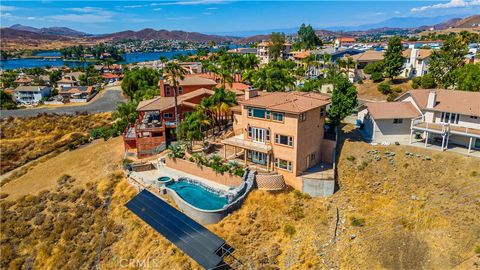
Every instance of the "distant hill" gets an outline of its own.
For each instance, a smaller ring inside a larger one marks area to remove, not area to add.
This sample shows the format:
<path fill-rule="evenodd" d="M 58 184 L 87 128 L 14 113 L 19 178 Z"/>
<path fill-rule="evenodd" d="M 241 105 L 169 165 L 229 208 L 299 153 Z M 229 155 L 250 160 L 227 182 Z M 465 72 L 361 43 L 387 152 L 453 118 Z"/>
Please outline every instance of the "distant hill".
<path fill-rule="evenodd" d="M 212 41 L 217 42 L 234 41 L 240 39 L 236 37 L 223 36 L 215 35 L 209 35 L 196 32 L 175 31 L 161 30 L 155 30 L 150 28 L 146 28 L 139 31 L 131 31 L 131 30 L 102 35 L 94 37 L 93 39 L 100 40 L 110 40 L 133 39 L 138 39 L 142 40 L 157 39 L 178 40 L 198 42 L 207 42 Z"/>
<path fill-rule="evenodd" d="M 20 24 L 16 24 L 9 27 L 10 29 L 17 30 L 32 32 L 42 34 L 52 35 L 67 36 L 86 36 L 87 34 L 83 32 L 78 31 L 65 27 L 57 27 L 37 28 L 29 26 L 25 26 Z"/>
<path fill-rule="evenodd" d="M 44 40 L 57 41 L 68 40 L 69 38 L 64 36 L 54 35 L 37 32 L 30 31 L 26 30 L 22 30 L 9 28 L 1 28 L 0 31 L 0 35 L 2 38 L 2 40 Z"/>
<path fill-rule="evenodd" d="M 469 28 L 480 27 L 480 15 L 475 15 L 462 19 L 456 22 L 453 26 L 455 28 Z"/>

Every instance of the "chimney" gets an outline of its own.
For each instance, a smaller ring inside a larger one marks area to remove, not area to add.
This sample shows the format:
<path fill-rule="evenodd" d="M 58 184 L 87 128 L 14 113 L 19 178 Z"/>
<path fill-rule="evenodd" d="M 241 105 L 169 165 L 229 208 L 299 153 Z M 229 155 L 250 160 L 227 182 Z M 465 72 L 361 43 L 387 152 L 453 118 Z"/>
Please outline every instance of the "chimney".
<path fill-rule="evenodd" d="M 435 106 L 436 102 L 436 94 L 435 90 L 431 90 L 429 93 L 427 103 L 427 108 L 433 108 Z"/>
<path fill-rule="evenodd" d="M 258 90 L 253 88 L 251 88 L 249 87 L 245 92 L 245 100 L 248 100 L 252 98 L 257 96 L 258 94 Z"/>

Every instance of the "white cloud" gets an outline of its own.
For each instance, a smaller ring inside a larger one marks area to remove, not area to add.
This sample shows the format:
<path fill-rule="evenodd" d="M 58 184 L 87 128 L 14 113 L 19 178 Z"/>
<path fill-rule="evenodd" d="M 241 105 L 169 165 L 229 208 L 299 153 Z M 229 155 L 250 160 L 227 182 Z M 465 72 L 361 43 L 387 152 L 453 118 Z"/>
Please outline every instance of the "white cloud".
<path fill-rule="evenodd" d="M 460 8 L 464 8 L 476 6 L 480 6 L 480 0 L 473 0 L 469 1 L 461 0 L 451 0 L 450 2 L 431 5 L 424 6 L 411 9 L 411 12 L 420 12 L 433 9 L 441 9 Z"/>
<path fill-rule="evenodd" d="M 78 8 L 65 8 L 65 10 L 73 11 L 77 12 L 86 13 L 93 13 L 102 12 L 103 10 L 102 8 L 92 7 L 80 7 Z"/>
<path fill-rule="evenodd" d="M 82 23 L 99 23 L 108 22 L 112 21 L 112 15 L 108 15 L 88 14 L 65 14 L 63 15 L 58 15 L 48 16 L 47 18 L 59 21 L 75 22 Z"/>
<path fill-rule="evenodd" d="M 216 10 L 219 8 L 215 7 L 209 7 L 205 9 L 209 10 Z"/>
<path fill-rule="evenodd" d="M 393 13 L 397 15 L 400 14 L 402 13 L 399 11 L 396 11 Z"/>
<path fill-rule="evenodd" d="M 12 11 L 17 9 L 16 7 L 12 6 L 10 6 L 0 5 L 0 11 Z"/>
<path fill-rule="evenodd" d="M 159 11 L 163 9 L 161 8 L 155 8 L 152 10 L 157 11 Z"/>
<path fill-rule="evenodd" d="M 230 2 L 230 0 L 192 0 L 190 1 L 185 1 L 167 2 L 159 4 L 161 5 L 197 5 L 216 4 L 222 4 L 228 2 Z"/>

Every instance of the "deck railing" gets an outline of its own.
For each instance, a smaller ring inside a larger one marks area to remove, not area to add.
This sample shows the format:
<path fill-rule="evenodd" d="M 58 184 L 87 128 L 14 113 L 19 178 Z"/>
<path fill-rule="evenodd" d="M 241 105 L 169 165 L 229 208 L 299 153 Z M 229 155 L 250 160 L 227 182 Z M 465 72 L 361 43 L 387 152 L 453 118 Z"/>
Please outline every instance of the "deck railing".
<path fill-rule="evenodd" d="M 424 115 L 416 118 L 412 119 L 411 125 L 411 129 L 424 130 L 428 130 L 440 132 L 443 134 L 446 133 L 451 133 L 463 135 L 467 135 L 476 137 L 480 138 L 480 127 L 479 129 L 448 123 L 432 123 L 426 122 Z"/>

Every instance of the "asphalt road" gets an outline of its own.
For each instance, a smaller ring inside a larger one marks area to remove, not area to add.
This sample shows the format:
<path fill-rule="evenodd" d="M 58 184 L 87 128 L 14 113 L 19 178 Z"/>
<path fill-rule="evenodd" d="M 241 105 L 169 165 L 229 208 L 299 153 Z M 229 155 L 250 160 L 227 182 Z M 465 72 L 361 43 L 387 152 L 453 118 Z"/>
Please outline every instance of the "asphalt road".
<path fill-rule="evenodd" d="M 0 118 L 6 118 L 11 116 L 16 117 L 24 117 L 35 116 L 41 113 L 72 114 L 79 112 L 98 113 L 115 111 L 119 102 L 123 102 L 126 101 L 122 95 L 121 90 L 119 86 L 113 86 L 115 87 L 106 88 L 104 93 L 99 93 L 100 96 L 96 97 L 86 105 L 71 106 L 57 107 L 45 107 L 25 109 L 11 110 L 0 110 Z"/>

